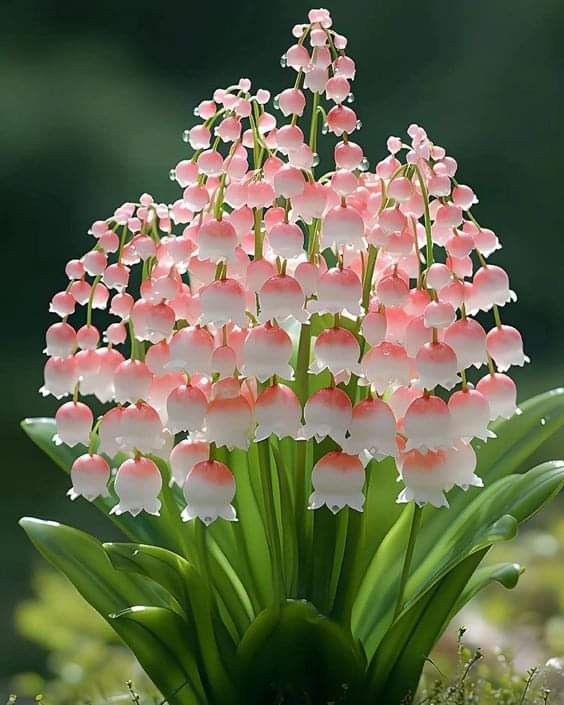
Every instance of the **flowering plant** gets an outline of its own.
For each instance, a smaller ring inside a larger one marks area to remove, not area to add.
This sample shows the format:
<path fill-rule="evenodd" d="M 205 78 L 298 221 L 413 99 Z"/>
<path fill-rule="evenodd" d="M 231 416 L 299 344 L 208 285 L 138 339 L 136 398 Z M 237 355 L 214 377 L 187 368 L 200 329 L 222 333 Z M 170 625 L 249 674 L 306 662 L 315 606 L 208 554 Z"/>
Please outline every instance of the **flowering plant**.
<path fill-rule="evenodd" d="M 199 104 L 194 113 L 201 121 L 183 135 L 193 152 L 169 173 L 184 191 L 176 202 L 166 205 L 145 194 L 91 225 L 92 248 L 66 265 L 68 287 L 54 296 L 49 309 L 61 319 L 47 330 L 44 395 L 70 397 L 51 419 L 25 420 L 24 430 L 71 478 L 70 499 L 84 498 L 111 515 L 130 542 L 104 544 L 76 529 L 33 519 L 21 520 L 32 540 L 118 632 L 171 704 L 399 702 L 412 698 L 424 660 L 450 619 L 477 591 L 494 580 L 512 588 L 522 569 L 512 563 L 477 569 L 492 543 L 506 539 L 563 486 L 564 463 L 545 463 L 524 474 L 514 474 L 531 452 L 564 423 L 563 393 L 555 390 L 516 407 L 516 387 L 505 371 L 527 361 L 519 331 L 501 321 L 500 308 L 515 298 L 504 270 L 487 259 L 501 247 L 495 233 L 480 226 L 470 211 L 477 199 L 471 188 L 456 181 L 457 163 L 416 124 L 409 126 L 407 139 L 388 138 L 388 155 L 371 172 L 361 147 L 351 138 L 362 127 L 351 105 L 355 66 L 327 11 L 319 9 L 292 30 L 295 40 L 281 61 L 296 73 L 294 84 L 273 99 L 280 121 L 267 108 L 271 95 L 244 78 Z M 318 177 L 318 133 L 335 134 L 334 169 Z M 68 323 L 77 306 L 86 310 L 81 327 Z M 480 321 L 491 311 L 495 323 L 488 333 Z"/>

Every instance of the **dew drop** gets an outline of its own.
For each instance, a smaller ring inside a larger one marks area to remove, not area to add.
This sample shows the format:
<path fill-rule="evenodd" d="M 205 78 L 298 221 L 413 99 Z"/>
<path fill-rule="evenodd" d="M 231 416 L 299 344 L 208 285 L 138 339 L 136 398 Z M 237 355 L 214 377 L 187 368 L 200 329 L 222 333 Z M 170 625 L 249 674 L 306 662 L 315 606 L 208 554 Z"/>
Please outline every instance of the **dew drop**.
<path fill-rule="evenodd" d="M 369 160 L 365 157 L 364 156 L 359 165 L 359 169 L 361 172 L 365 172 L 369 170 L 370 165 Z"/>
<path fill-rule="evenodd" d="M 187 129 L 185 130 L 184 130 L 182 134 L 182 138 L 183 142 L 188 143 L 189 139 L 189 130 Z"/>
<path fill-rule="evenodd" d="M 280 110 L 279 99 L 279 95 L 276 95 L 273 100 L 273 107 L 278 110 L 279 108 Z"/>
<path fill-rule="evenodd" d="M 171 181 L 175 181 L 176 179 L 176 173 L 175 169 L 171 169 L 169 172 L 169 178 Z"/>
<path fill-rule="evenodd" d="M 363 125 L 361 120 L 357 120 L 356 125 L 356 129 L 359 130 L 361 129 Z"/>
<path fill-rule="evenodd" d="M 316 151 L 314 154 L 313 152 L 312 162 L 312 166 L 314 167 L 318 166 L 320 162 L 320 158 L 318 153 Z"/>
<path fill-rule="evenodd" d="M 346 102 L 349 104 L 351 104 L 355 102 L 355 97 L 353 93 L 351 92 L 347 95 Z"/>
<path fill-rule="evenodd" d="M 280 65 L 282 68 L 286 68 L 287 66 L 287 58 L 286 54 L 283 54 L 280 58 Z"/>
<path fill-rule="evenodd" d="M 545 426 L 547 422 L 546 418 L 542 417 L 544 418 L 541 418 L 540 422 L 541 426 Z"/>
<path fill-rule="evenodd" d="M 329 130 L 328 126 L 326 122 L 324 122 L 321 128 L 321 132 L 324 136 L 325 135 L 327 134 Z"/>
<path fill-rule="evenodd" d="M 199 117 L 200 115 L 198 106 L 195 106 L 193 110 L 193 114 L 195 117 Z"/>

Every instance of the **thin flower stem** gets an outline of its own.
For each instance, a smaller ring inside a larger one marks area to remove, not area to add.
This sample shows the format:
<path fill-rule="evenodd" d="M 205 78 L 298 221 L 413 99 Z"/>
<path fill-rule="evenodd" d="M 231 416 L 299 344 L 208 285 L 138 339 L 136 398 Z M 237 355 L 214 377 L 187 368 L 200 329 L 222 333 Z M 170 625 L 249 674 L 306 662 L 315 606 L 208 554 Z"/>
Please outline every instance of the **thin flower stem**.
<path fill-rule="evenodd" d="M 422 508 L 414 503 L 409 535 L 400 581 L 397 600 L 393 617 L 393 622 L 397 619 L 402 609 L 406 584 L 408 579 L 418 530 L 421 522 Z"/>
<path fill-rule="evenodd" d="M 431 227 L 431 221 L 429 207 L 429 198 L 427 188 L 422 174 L 418 166 L 415 164 L 415 171 L 417 175 L 422 193 L 424 209 L 424 224 L 426 239 L 426 270 L 434 263 L 432 234 Z"/>

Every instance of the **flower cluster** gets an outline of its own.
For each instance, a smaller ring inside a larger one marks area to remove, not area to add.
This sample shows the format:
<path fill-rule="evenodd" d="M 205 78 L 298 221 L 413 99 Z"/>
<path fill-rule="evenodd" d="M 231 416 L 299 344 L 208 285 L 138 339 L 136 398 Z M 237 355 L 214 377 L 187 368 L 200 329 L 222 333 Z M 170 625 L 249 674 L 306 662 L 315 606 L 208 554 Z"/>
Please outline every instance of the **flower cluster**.
<path fill-rule="evenodd" d="M 65 266 L 69 285 L 52 298 L 50 310 L 61 319 L 47 329 L 44 394 L 73 397 L 56 411 L 57 442 L 88 448 L 73 464 L 71 498 L 107 495 L 113 466 L 119 465 L 112 484 L 119 500 L 112 512 L 159 512 L 162 477 L 155 458 L 170 462 L 171 481 L 182 488 L 186 503 L 182 519 L 234 519 L 235 477 L 217 457 L 218 448 L 248 450 L 249 444 L 288 438 L 313 445 L 330 438 L 331 448 L 308 471 L 311 487 L 310 507 L 362 509 L 365 472 L 370 460 L 393 456 L 404 487 L 397 501 L 447 505 L 445 493 L 455 486 L 480 485 L 471 440 L 490 438 L 489 421 L 515 413 L 516 389 L 506 370 L 526 361 L 519 331 L 501 321 L 500 308 L 515 298 L 505 271 L 487 259 L 501 247 L 495 233 L 480 226 L 470 211 L 478 199 L 471 187 L 457 182 L 457 163 L 416 124 L 409 126 L 406 140 L 390 136 L 387 156 L 372 171 L 355 137 L 361 125 L 351 105 L 355 63 L 346 53 L 347 40 L 333 30 L 329 12 L 318 9 L 292 31 L 295 41 L 281 59 L 295 74 L 294 84 L 272 100 L 267 90 L 252 91 L 250 80 L 242 79 L 197 105 L 198 124 L 183 133 L 192 153 L 169 173 L 183 191 L 174 204 L 159 203 L 146 194 L 92 225 L 90 251 Z M 334 169 L 318 177 L 318 132 L 335 135 Z M 86 400 L 93 397 L 108 406 L 96 420 Z M 494 326 L 487 332 L 481 321 L 485 312 L 493 312 Z M 475 386 L 469 379 L 470 367 L 482 370 Z M 74 323 L 76 308 L 86 311 L 82 324 Z"/>

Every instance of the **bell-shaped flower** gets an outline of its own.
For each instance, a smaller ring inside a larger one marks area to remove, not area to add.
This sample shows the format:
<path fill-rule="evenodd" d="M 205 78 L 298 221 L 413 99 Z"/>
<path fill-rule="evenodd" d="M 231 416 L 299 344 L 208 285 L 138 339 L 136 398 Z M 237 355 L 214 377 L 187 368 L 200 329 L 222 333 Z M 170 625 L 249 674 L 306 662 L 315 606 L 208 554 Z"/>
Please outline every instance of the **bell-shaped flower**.
<path fill-rule="evenodd" d="M 494 305 L 503 306 L 510 301 L 517 301 L 516 293 L 509 288 L 509 279 L 507 273 L 500 267 L 493 265 L 486 265 L 477 270 L 473 278 L 471 299 L 469 303 L 469 312 L 473 313 L 480 310 L 487 311 L 491 309 Z"/>
<path fill-rule="evenodd" d="M 169 460 L 171 473 L 170 486 L 175 484 L 182 488 L 188 474 L 197 463 L 207 460 L 209 457 L 209 443 L 195 438 L 190 438 L 179 442 L 170 452 Z"/>
<path fill-rule="evenodd" d="M 166 404 L 167 416 L 167 421 L 166 426 L 173 433 L 177 433 L 181 431 L 197 431 L 202 429 L 207 409 L 207 398 L 199 388 L 188 384 L 182 384 L 171 391 L 167 398 Z"/>
<path fill-rule="evenodd" d="M 286 437 L 297 438 L 301 423 L 302 409 L 298 397 L 288 386 L 280 384 L 273 384 L 262 391 L 256 400 L 255 407 L 255 414 L 257 425 L 255 436 L 257 441 L 266 440 L 272 433 L 280 439 Z"/>
<path fill-rule="evenodd" d="M 109 497 L 109 492 L 107 487 L 111 474 L 110 467 L 106 460 L 100 455 L 88 453 L 77 457 L 72 464 L 70 473 L 73 486 L 67 493 L 72 501 L 81 496 L 89 501 L 93 501 L 99 497 Z"/>
<path fill-rule="evenodd" d="M 349 436 L 345 441 L 344 448 L 347 452 L 357 455 L 366 450 L 371 456 L 379 459 L 389 456 L 393 456 L 397 453 L 396 436 L 396 419 L 390 407 L 383 401 L 379 399 L 368 399 L 360 402 L 355 405 L 352 412 L 352 419 L 349 429 Z"/>
<path fill-rule="evenodd" d="M 484 441 L 497 436 L 487 427 L 490 420 L 490 409 L 488 399 L 478 390 L 468 388 L 456 392 L 449 398 L 448 405 L 451 416 L 453 436 L 469 441 L 476 437 Z"/>
<path fill-rule="evenodd" d="M 112 508 L 109 513 L 119 515 L 129 512 L 132 516 L 136 516 L 143 511 L 153 515 L 158 516 L 160 512 L 161 503 L 158 497 L 162 487 L 162 478 L 158 468 L 154 462 L 148 458 L 142 457 L 136 457 L 125 461 L 120 465 L 115 478 L 114 488 L 120 502 Z"/>
<path fill-rule="evenodd" d="M 301 431 L 301 436 L 306 439 L 314 437 L 319 441 L 328 436 L 340 444 L 344 443 L 346 433 L 350 426 L 352 419 L 352 405 L 347 393 L 336 387 L 317 390 L 307 401 L 304 408 L 304 416 L 305 424 Z"/>
<path fill-rule="evenodd" d="M 415 361 L 420 386 L 431 389 L 438 385 L 443 387 L 448 390 L 455 386 L 459 381 L 459 377 L 457 373 L 458 363 L 456 355 L 453 349 L 445 343 L 437 342 L 427 343 L 421 347 L 416 356 Z"/>
<path fill-rule="evenodd" d="M 405 487 L 400 493 L 396 501 L 401 504 L 413 501 L 420 506 L 427 504 L 437 507 L 448 506 L 445 492 L 452 488 L 453 482 L 451 477 L 448 454 L 446 449 L 421 451 L 415 448 L 399 455 L 398 468 Z"/>
<path fill-rule="evenodd" d="M 298 257 L 303 253 L 304 237 L 302 229 L 295 223 L 280 222 L 275 224 L 268 230 L 267 237 L 270 247 L 274 255 L 285 259 L 289 259 Z"/>
<path fill-rule="evenodd" d="M 309 309 L 314 312 L 325 313 L 347 313 L 351 316 L 357 316 L 361 314 L 360 300 L 362 295 L 362 285 L 356 273 L 350 267 L 338 268 L 328 269 L 320 278 L 318 286 L 318 299 L 309 301 Z"/>
<path fill-rule="evenodd" d="M 169 344 L 169 359 L 165 366 L 168 371 L 184 371 L 190 374 L 199 373 L 207 375 L 210 371 L 212 354 L 214 347 L 213 337 L 208 330 L 199 326 L 190 326 L 181 329 L 174 334 Z"/>
<path fill-rule="evenodd" d="M 530 362 L 530 358 L 523 353 L 523 343 L 521 335 L 517 329 L 511 326 L 506 325 L 502 325 L 494 328 L 488 332 L 486 340 L 487 350 L 489 354 L 495 362 L 500 372 L 504 372 L 512 366 L 522 366 L 526 363 Z"/>
<path fill-rule="evenodd" d="M 76 359 L 72 356 L 66 357 L 50 357 L 47 361 L 44 367 L 44 384 L 39 390 L 43 397 L 50 394 L 59 399 L 72 393 L 76 384 L 78 376 L 77 370 Z"/>
<path fill-rule="evenodd" d="M 205 460 L 195 464 L 188 474 L 184 483 L 183 492 L 187 505 L 181 515 L 182 520 L 186 522 L 198 518 L 207 526 L 218 518 L 222 518 L 232 522 L 237 520 L 235 509 L 231 503 L 234 497 L 236 488 L 233 474 L 226 465 L 216 460 Z"/>
<path fill-rule="evenodd" d="M 77 345 L 77 338 L 75 330 L 71 325 L 64 321 L 60 321 L 50 326 L 46 332 L 46 346 L 44 351 L 47 355 L 57 357 L 67 357 L 73 353 Z"/>
<path fill-rule="evenodd" d="M 230 322 L 242 328 L 246 325 L 246 300 L 245 291 L 239 282 L 234 279 L 215 280 L 200 290 L 200 299 L 201 309 L 200 324 L 207 324 L 212 323 L 217 326 L 222 326 Z"/>
<path fill-rule="evenodd" d="M 259 319 L 262 323 L 274 319 L 282 321 L 292 318 L 303 323 L 307 318 L 307 314 L 304 308 L 305 304 L 305 295 L 300 285 L 294 277 L 286 274 L 279 274 L 271 277 L 264 283 L 259 292 L 260 311 Z"/>
<path fill-rule="evenodd" d="M 514 381 L 506 375 L 501 373 L 493 373 L 485 376 L 479 380 L 476 387 L 477 391 L 484 395 L 489 402 L 490 412 L 490 419 L 494 420 L 498 418 L 509 418 L 514 415 L 517 409 L 517 390 Z"/>
<path fill-rule="evenodd" d="M 316 374 L 327 369 L 336 377 L 337 384 L 342 381 L 348 383 L 351 373 L 360 374 L 360 366 L 358 362 L 360 354 L 360 346 L 354 334 L 346 328 L 336 326 L 322 331 L 315 341 L 314 348 L 314 360 L 309 372 Z"/>
<path fill-rule="evenodd" d="M 255 377 L 259 382 L 264 382 L 274 375 L 278 376 L 284 379 L 293 380 L 294 372 L 289 363 L 292 353 L 292 342 L 290 337 L 284 329 L 268 322 L 250 330 L 244 344 L 243 357 L 244 362 L 241 368 L 242 374 Z"/>
<path fill-rule="evenodd" d="M 230 449 L 235 448 L 246 449 L 248 448 L 253 422 L 253 414 L 248 402 L 241 394 L 235 397 L 223 398 L 216 398 L 209 403 L 206 419 L 205 437 L 208 442 L 213 442 L 218 446 L 226 446 Z"/>
<path fill-rule="evenodd" d="M 364 222 L 361 216 L 355 208 L 341 205 L 337 205 L 329 210 L 325 215 L 322 225 L 321 238 L 321 249 L 330 248 L 341 248 L 345 246 L 349 246 L 356 250 L 364 250 L 366 246 L 364 239 Z"/>
<path fill-rule="evenodd" d="M 142 401 L 140 401 L 123 409 L 119 425 L 119 435 L 116 440 L 122 450 L 129 452 L 138 451 L 148 454 L 160 450 L 165 442 L 162 435 L 163 427 L 159 415 L 153 407 Z"/>
<path fill-rule="evenodd" d="M 372 346 L 376 345 L 384 340 L 386 335 L 386 314 L 382 311 L 370 311 L 363 319 L 361 328 L 363 336 L 368 344 Z"/>
<path fill-rule="evenodd" d="M 482 326 L 476 320 L 469 318 L 464 318 L 453 322 L 444 330 L 444 342 L 454 350 L 458 361 L 458 365 L 460 370 L 468 368 L 472 365 L 478 368 L 487 362 L 486 339 L 486 334 Z"/>
<path fill-rule="evenodd" d="M 433 449 L 449 447 L 452 445 L 453 437 L 451 417 L 447 404 L 437 396 L 424 394 L 413 401 L 408 407 L 403 420 L 404 431 L 407 438 L 406 450 L 416 449 L 424 451 Z"/>
<path fill-rule="evenodd" d="M 127 402 L 134 403 L 141 399 L 145 399 L 148 395 L 153 376 L 145 363 L 139 360 L 129 359 L 121 363 L 115 370 L 114 379 L 115 397 L 118 402 L 123 403 Z"/>
<path fill-rule="evenodd" d="M 63 443 L 70 447 L 73 447 L 78 444 L 88 445 L 93 422 L 93 414 L 89 407 L 84 403 L 77 401 L 69 401 L 58 408 L 55 417 L 57 432 L 54 437 L 55 444 L 59 445 Z"/>
<path fill-rule="evenodd" d="M 361 366 L 364 377 L 373 385 L 379 394 L 383 394 L 387 387 L 393 385 L 408 385 L 410 380 L 410 366 L 408 357 L 404 347 L 396 343 L 385 341 L 370 348 L 362 358 Z"/>
<path fill-rule="evenodd" d="M 309 497 L 309 509 L 316 509 L 325 505 L 335 514 L 341 509 L 346 506 L 358 511 L 362 511 L 365 498 L 362 491 L 365 479 L 364 467 L 358 457 L 339 451 L 331 451 L 322 457 L 313 468 L 311 479 L 314 492 Z"/>
<path fill-rule="evenodd" d="M 447 450 L 447 457 L 452 483 L 460 487 L 466 491 L 470 486 L 483 487 L 483 482 L 481 478 L 475 474 L 477 463 L 477 459 L 476 454 L 471 444 L 463 440 L 458 440 L 453 447 Z"/>

